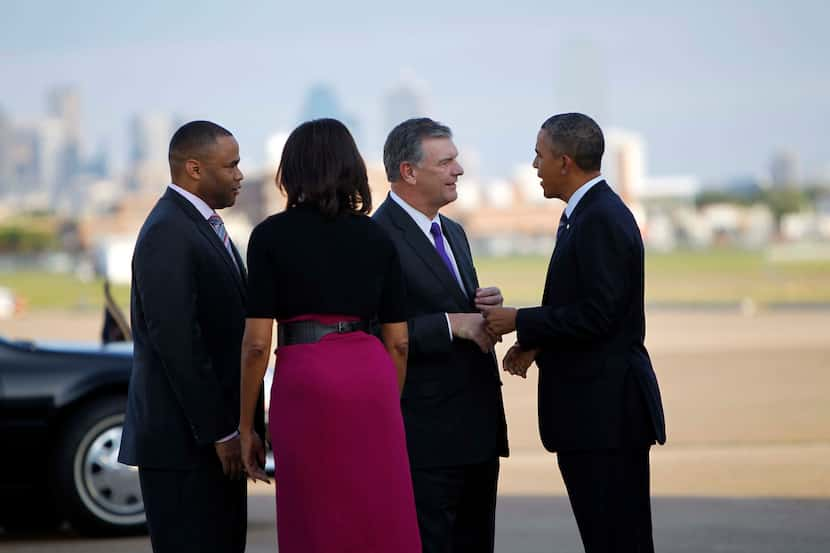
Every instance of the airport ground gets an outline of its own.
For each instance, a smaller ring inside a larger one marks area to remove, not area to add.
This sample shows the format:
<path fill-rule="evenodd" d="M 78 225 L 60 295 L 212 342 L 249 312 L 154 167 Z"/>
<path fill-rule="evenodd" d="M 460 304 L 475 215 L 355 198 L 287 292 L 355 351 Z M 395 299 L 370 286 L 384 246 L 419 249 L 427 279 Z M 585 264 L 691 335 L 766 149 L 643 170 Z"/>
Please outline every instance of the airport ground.
<path fill-rule="evenodd" d="M 659 551 L 680 553 L 705 551 L 806 553 L 830 551 L 830 373 L 830 309 L 761 310 L 751 314 L 726 309 L 682 310 L 653 309 L 648 315 L 648 344 L 663 392 L 669 436 L 669 444 L 651 450 L 655 539 Z M 539 443 L 536 422 L 535 371 L 533 367 L 527 380 L 505 375 L 504 389 L 512 453 L 502 464 L 496 550 L 513 553 L 581 550 L 554 455 L 545 452 Z M 99 334 L 100 312 L 33 311 L 15 320 L 0 321 L 0 334 L 10 337 L 94 341 Z M 146 538 L 89 541 L 63 531 L 53 534 L 12 539 L 0 537 L 1 551 L 117 551 L 124 553 L 149 550 Z M 273 488 L 251 486 L 249 551 L 274 551 Z"/>

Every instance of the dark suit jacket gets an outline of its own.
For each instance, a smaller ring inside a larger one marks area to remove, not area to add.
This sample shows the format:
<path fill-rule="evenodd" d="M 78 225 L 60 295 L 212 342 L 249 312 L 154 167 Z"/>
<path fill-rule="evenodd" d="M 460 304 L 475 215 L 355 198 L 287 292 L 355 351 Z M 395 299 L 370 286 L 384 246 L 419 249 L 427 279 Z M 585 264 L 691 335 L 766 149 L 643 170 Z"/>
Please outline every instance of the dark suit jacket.
<path fill-rule="evenodd" d="M 550 451 L 587 450 L 615 448 L 623 445 L 624 424 L 634 424 L 631 406 L 643 405 L 627 395 L 641 391 L 654 433 L 648 433 L 660 443 L 665 443 L 665 424 L 658 384 L 645 346 L 644 283 L 644 249 L 638 227 L 631 212 L 603 180 L 593 186 L 578 203 L 552 255 L 545 285 L 542 306 L 519 310 L 517 317 L 517 338 L 523 348 L 542 348 L 536 361 L 539 371 L 539 425 L 543 444 Z M 634 385 L 626 385 L 626 376 L 633 377 Z"/>
<path fill-rule="evenodd" d="M 134 337 L 134 357 L 119 461 L 127 464 L 156 468 L 182 469 L 193 468 L 217 459 L 213 443 L 237 430 L 239 416 L 241 342 L 245 324 L 246 274 L 242 260 L 234 247 L 238 271 L 215 231 L 194 206 L 177 192 L 168 189 L 149 214 L 139 234 L 134 253 L 132 267 L 131 314 Z"/>
<path fill-rule="evenodd" d="M 498 367 L 493 353 L 485 354 L 472 342 L 467 340 L 451 340 L 445 313 L 477 313 L 473 300 L 478 283 L 467 239 L 462 226 L 441 215 L 443 232 L 454 254 L 466 291 L 466 295 L 443 263 L 434 246 L 408 214 L 391 199 L 387 198 L 372 217 L 386 229 L 397 247 L 405 278 L 409 339 L 409 351 L 407 377 L 401 401 L 411 465 L 417 468 L 464 465 L 483 462 L 508 453 L 505 418 Z"/>

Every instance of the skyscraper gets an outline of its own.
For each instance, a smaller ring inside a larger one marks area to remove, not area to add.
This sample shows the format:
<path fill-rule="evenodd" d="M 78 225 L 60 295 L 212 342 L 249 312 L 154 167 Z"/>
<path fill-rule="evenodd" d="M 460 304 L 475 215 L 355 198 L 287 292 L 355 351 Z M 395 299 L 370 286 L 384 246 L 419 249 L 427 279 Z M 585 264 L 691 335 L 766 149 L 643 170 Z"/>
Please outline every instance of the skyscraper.
<path fill-rule="evenodd" d="M 565 43 L 562 48 L 557 81 L 554 85 L 556 112 L 580 112 L 592 117 L 603 128 L 609 123 L 608 102 L 608 84 L 607 65 L 604 54 L 596 44 L 588 40 L 582 39 Z"/>
<path fill-rule="evenodd" d="M 611 128 L 605 132 L 605 153 L 603 160 L 602 173 L 607 179 L 609 183 L 629 206 L 635 205 L 640 198 L 645 180 L 645 147 L 641 136 L 637 133 Z"/>
<path fill-rule="evenodd" d="M 772 181 L 772 185 L 777 188 L 794 187 L 798 184 L 799 178 L 799 171 L 798 167 L 799 163 L 798 157 L 793 151 L 785 150 L 774 153 L 770 163 L 770 173 Z"/>
<path fill-rule="evenodd" d="M 411 118 L 429 116 L 425 90 L 425 86 L 411 75 L 404 74 L 394 86 L 388 90 L 383 99 L 383 127 L 381 135 L 384 139 L 393 128 L 403 121 Z"/>
<path fill-rule="evenodd" d="M 81 168 L 81 152 L 80 95 L 74 87 L 62 86 L 49 91 L 47 99 L 48 115 L 60 123 L 62 136 L 62 144 L 59 150 L 57 163 L 59 172 L 62 178 L 70 181 L 79 175 Z"/>
<path fill-rule="evenodd" d="M 9 192 L 12 186 L 13 168 L 13 133 L 10 121 L 6 117 L 4 112 L 0 108 L 0 197 L 4 196 Z"/>
<path fill-rule="evenodd" d="M 300 121 L 305 121 L 322 118 L 333 118 L 342 122 L 350 131 L 356 142 L 360 142 L 361 129 L 359 122 L 355 116 L 347 113 L 341 104 L 333 86 L 323 83 L 317 83 L 308 90 L 301 112 Z"/>
<path fill-rule="evenodd" d="M 128 182 L 131 190 L 146 190 L 161 189 L 169 179 L 169 173 L 167 156 L 168 152 L 169 142 L 175 129 L 173 118 L 164 114 L 142 114 L 134 117 L 130 125 L 129 137 L 130 141 L 130 165 Z"/>

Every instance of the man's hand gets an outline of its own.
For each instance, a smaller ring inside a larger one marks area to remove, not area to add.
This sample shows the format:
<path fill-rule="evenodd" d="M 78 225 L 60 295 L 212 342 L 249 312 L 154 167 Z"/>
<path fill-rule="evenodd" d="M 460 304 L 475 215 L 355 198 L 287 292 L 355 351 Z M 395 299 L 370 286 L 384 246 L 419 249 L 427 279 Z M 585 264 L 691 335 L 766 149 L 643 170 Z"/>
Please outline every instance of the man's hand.
<path fill-rule="evenodd" d="M 270 485 L 270 481 L 264 470 L 265 462 L 265 449 L 262 441 L 259 435 L 255 431 L 240 431 L 241 451 L 241 459 L 248 477 L 254 482 L 261 480 Z"/>
<path fill-rule="evenodd" d="M 476 343 L 484 353 L 492 351 L 494 343 L 494 338 L 488 333 L 486 323 L 484 317 L 478 313 L 448 313 L 452 334 L 458 338 L 470 340 Z"/>
<path fill-rule="evenodd" d="M 476 308 L 483 312 L 494 307 L 501 307 L 503 304 L 503 297 L 499 288 L 497 287 L 489 287 L 485 288 L 477 288 L 475 296 L 475 304 Z"/>
<path fill-rule="evenodd" d="M 524 350 L 516 343 L 508 351 L 503 360 L 503 369 L 512 375 L 520 376 L 526 378 L 527 371 L 530 365 L 535 359 L 539 352 L 539 349 L 529 350 Z"/>
<path fill-rule="evenodd" d="M 240 439 L 238 436 L 227 441 L 214 444 L 217 455 L 222 465 L 223 471 L 226 476 L 234 480 L 242 477 L 244 473 L 241 455 Z"/>
<path fill-rule="evenodd" d="M 516 324 L 517 308 L 493 307 L 484 312 L 484 316 L 487 322 L 487 326 L 490 333 L 500 336 L 512 332 L 516 330 Z"/>

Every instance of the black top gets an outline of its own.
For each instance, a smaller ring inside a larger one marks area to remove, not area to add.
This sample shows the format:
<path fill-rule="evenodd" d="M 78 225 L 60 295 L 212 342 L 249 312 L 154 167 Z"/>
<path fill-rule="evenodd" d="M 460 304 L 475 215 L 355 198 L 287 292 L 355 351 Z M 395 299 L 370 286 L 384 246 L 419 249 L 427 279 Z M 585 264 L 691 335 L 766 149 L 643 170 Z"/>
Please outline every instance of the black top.
<path fill-rule="evenodd" d="M 267 318 L 286 319 L 307 314 L 330 314 L 356 316 L 364 320 L 376 319 L 381 323 L 402 322 L 406 320 L 404 284 L 401 267 L 395 246 L 382 228 L 367 216 L 348 214 L 329 219 L 312 207 L 300 205 L 264 219 L 252 232 L 248 248 L 249 289 L 247 316 L 251 318 Z"/>

